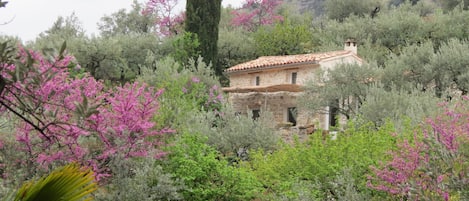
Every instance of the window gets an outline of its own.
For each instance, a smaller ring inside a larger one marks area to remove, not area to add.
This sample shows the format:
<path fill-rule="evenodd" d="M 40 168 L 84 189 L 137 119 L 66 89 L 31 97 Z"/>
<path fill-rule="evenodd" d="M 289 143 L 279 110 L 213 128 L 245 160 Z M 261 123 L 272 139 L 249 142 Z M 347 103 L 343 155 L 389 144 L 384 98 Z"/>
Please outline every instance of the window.
<path fill-rule="evenodd" d="M 339 108 L 339 100 L 337 99 L 333 101 L 331 101 L 329 108 L 329 123 L 330 127 L 334 127 L 337 126 L 337 120 L 336 118 L 339 113 L 338 114 Z"/>
<path fill-rule="evenodd" d="M 260 76 L 256 76 L 255 79 L 255 85 L 258 86 L 260 85 Z"/>
<path fill-rule="evenodd" d="M 253 110 L 252 111 L 252 118 L 253 120 L 257 120 L 260 116 L 260 109 L 255 109 Z"/>
<path fill-rule="evenodd" d="M 291 84 L 296 84 L 297 78 L 297 72 L 292 72 L 291 75 Z"/>
<path fill-rule="evenodd" d="M 297 120 L 296 122 L 297 118 L 297 108 L 295 107 L 289 107 L 287 110 L 287 121 L 293 124 L 292 125 L 292 126 L 296 126 Z"/>

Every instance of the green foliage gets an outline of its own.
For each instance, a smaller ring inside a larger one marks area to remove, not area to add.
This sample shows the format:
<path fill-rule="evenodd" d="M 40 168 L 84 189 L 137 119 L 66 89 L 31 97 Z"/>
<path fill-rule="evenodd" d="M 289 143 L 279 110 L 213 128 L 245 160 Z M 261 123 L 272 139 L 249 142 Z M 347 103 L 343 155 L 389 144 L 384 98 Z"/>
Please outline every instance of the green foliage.
<path fill-rule="evenodd" d="M 85 32 L 78 17 L 73 13 L 69 16 L 65 17 L 59 16 L 57 19 L 49 29 L 39 35 L 39 40 L 48 38 L 50 36 L 60 36 L 62 40 L 68 40 L 66 39 L 77 37 L 84 36 Z"/>
<path fill-rule="evenodd" d="M 198 110 L 199 106 L 197 94 L 203 88 L 202 83 L 190 86 L 194 88 L 191 91 L 192 96 L 185 95 L 183 89 L 186 85 L 190 83 L 191 77 L 190 71 L 185 70 L 179 71 L 177 70 L 183 68 L 171 58 L 167 58 L 161 61 L 156 61 L 154 68 L 156 69 L 144 68 L 141 76 L 139 76 L 137 80 L 141 81 L 158 88 L 163 88 L 165 91 L 160 99 L 160 104 L 159 115 L 155 116 L 155 121 L 159 122 L 159 126 L 164 127 L 170 125 L 173 127 L 177 128 L 180 123 L 184 122 L 184 118 L 191 112 Z"/>
<path fill-rule="evenodd" d="M 454 9 L 461 9 L 468 10 L 469 8 L 469 1 L 467 0 L 438 0 L 438 1 L 441 5 L 442 8 L 446 11 L 450 11 Z"/>
<path fill-rule="evenodd" d="M 132 6 L 132 8 L 128 13 L 125 8 L 113 13 L 109 16 L 106 15 L 101 18 L 101 22 L 97 23 L 102 36 L 106 37 L 120 35 L 133 34 L 139 34 L 153 33 L 154 29 L 154 20 L 153 16 L 149 14 L 143 15 L 141 13 L 144 8 L 142 4 L 134 0 Z"/>
<path fill-rule="evenodd" d="M 252 59 L 255 59 L 257 55 L 255 41 L 251 34 L 241 28 L 232 29 L 222 28 L 220 30 L 220 34 L 218 42 L 218 63 L 223 70 L 230 67 L 240 63 L 245 62 Z"/>
<path fill-rule="evenodd" d="M 166 160 L 162 162 L 164 170 L 171 173 L 176 178 L 184 182 L 186 188 L 182 193 L 185 200 L 250 200 L 255 197 L 260 188 L 260 184 L 252 174 L 248 171 L 231 166 L 217 153 L 215 149 L 205 144 L 206 138 L 198 134 L 191 134 L 183 133 L 177 140 L 173 146 L 168 147 L 168 155 Z"/>
<path fill-rule="evenodd" d="M 371 196 L 367 195 L 366 193 L 362 193 L 360 189 L 354 184 L 358 181 L 356 181 L 352 169 L 345 168 L 338 174 L 337 174 L 332 183 L 334 188 L 335 188 L 335 193 L 337 193 L 337 200 L 358 201 L 366 200 L 370 200 Z M 373 198 L 377 200 L 377 199 L 381 198 L 377 195 L 373 197 Z"/>
<path fill-rule="evenodd" d="M 331 20 L 319 23 L 322 26 L 316 26 L 313 33 L 320 41 L 321 46 L 325 49 L 332 44 L 338 47 L 342 46 L 344 39 L 349 38 L 354 38 L 360 43 L 359 50 L 360 56 L 369 61 L 376 61 L 379 65 L 383 65 L 387 58 L 389 52 L 399 55 L 402 48 L 410 45 L 423 43 L 428 40 L 432 40 L 436 44 L 443 42 L 452 37 L 459 39 L 465 39 L 468 35 L 468 30 L 462 27 L 467 27 L 466 17 L 469 13 L 460 10 L 456 10 L 448 14 L 444 14 L 435 9 L 431 10 L 430 5 L 427 5 L 426 1 L 422 1 L 413 6 L 409 3 L 402 4 L 398 7 L 393 7 L 389 9 L 382 9 L 375 18 L 353 16 L 346 18 L 341 22 Z M 366 48 L 361 46 L 366 44 Z"/>
<path fill-rule="evenodd" d="M 79 64 L 94 77 L 98 79 L 103 79 L 113 81 L 126 82 L 132 80 L 141 73 L 141 67 L 146 59 L 146 56 L 150 53 L 154 54 L 160 51 L 155 46 L 158 42 L 158 38 L 153 34 L 143 34 L 139 35 L 119 35 L 106 37 L 94 38 L 89 39 L 85 37 L 81 37 L 67 38 L 67 51 L 74 56 Z M 49 49 L 48 47 L 60 48 L 60 46 L 65 40 L 61 40 L 61 36 L 50 35 L 43 39 L 39 38 L 33 45 L 35 49 Z"/>
<path fill-rule="evenodd" d="M 174 49 L 174 50 L 171 54 L 171 55 L 175 60 L 184 65 L 188 64 L 190 60 L 194 60 L 198 58 L 201 53 L 199 49 L 200 44 L 198 38 L 197 34 L 196 34 L 189 32 L 183 32 L 185 33 L 180 36 L 176 36 L 172 44 Z"/>
<path fill-rule="evenodd" d="M 466 26 L 469 26 L 469 22 L 466 20 L 469 16 L 469 12 L 458 9 L 456 9 L 448 13 L 437 12 L 428 20 L 434 25 L 431 25 L 431 39 L 436 47 L 439 47 L 440 44 L 452 38 L 462 40 L 466 40 L 469 36 L 469 31 Z"/>
<path fill-rule="evenodd" d="M 375 33 L 369 33 L 372 40 L 387 48 L 398 55 L 400 48 L 401 48 L 410 44 L 415 44 L 421 42 L 430 37 L 429 35 L 429 31 L 431 24 L 425 21 L 420 12 L 414 7 L 408 4 L 390 10 L 388 13 L 380 15 L 377 17 L 373 25 L 369 25 L 374 29 Z"/>
<path fill-rule="evenodd" d="M 331 19 L 342 21 L 346 18 L 352 15 L 356 15 L 362 17 L 366 16 L 371 14 L 374 9 L 381 6 L 382 2 L 381 0 L 349 0 L 345 1 L 341 0 L 326 0 L 325 5 L 326 15 Z"/>
<path fill-rule="evenodd" d="M 284 20 L 286 19 L 296 24 L 303 24 L 309 26 L 310 26 L 312 21 L 317 19 L 313 19 L 313 16 L 320 16 L 314 14 L 318 14 L 313 10 L 319 9 L 323 9 L 321 5 L 318 5 L 318 8 L 305 9 L 302 4 L 300 0 L 287 0 L 281 2 L 283 3 L 279 5 L 276 9 L 277 9 L 276 13 L 281 16 L 283 16 Z M 315 1 L 319 3 L 324 0 L 317 0 Z M 305 0 L 302 1 L 306 3 L 312 3 L 310 2 L 305 2 Z"/>
<path fill-rule="evenodd" d="M 273 126 L 273 119 L 271 114 L 267 113 L 263 113 L 257 120 L 253 120 L 251 115 L 241 115 L 237 114 L 228 106 L 219 111 L 211 111 L 204 113 L 196 114 L 188 118 L 184 127 L 184 129 L 189 131 L 191 133 L 201 133 L 208 137 L 207 143 L 232 160 L 237 160 L 238 157 L 245 160 L 248 158 L 247 151 L 261 149 L 265 151 L 275 150 L 280 137 L 278 133 Z"/>
<path fill-rule="evenodd" d="M 1 40 L 0 47 L 0 61 L 3 63 L 9 64 L 13 63 L 15 58 L 17 49 L 15 48 L 13 43 L 11 40 L 7 39 L 3 40 Z M 2 85 L 2 91 L 3 89 L 4 85 L 3 87 Z"/>
<path fill-rule="evenodd" d="M 434 48 L 432 42 L 427 42 L 419 45 L 409 45 L 402 50 L 400 55 L 390 55 L 390 59 L 386 62 L 386 67 L 383 74 L 385 74 L 382 79 L 382 82 L 387 89 L 394 88 L 398 90 L 406 91 L 410 92 L 414 90 L 423 91 L 430 91 L 429 86 L 433 81 L 434 76 L 433 67 L 430 60 L 434 57 Z"/>
<path fill-rule="evenodd" d="M 428 40 L 432 40 L 437 49 L 440 44 L 445 42 L 452 37 L 461 40 L 467 39 L 469 35 L 467 27 L 469 12 L 457 9 L 447 13 L 443 13 L 436 8 L 433 3 L 426 1 L 420 1 L 414 5 L 407 3 L 402 4 L 397 7 L 392 7 L 388 9 L 381 7 L 381 10 L 375 18 L 352 16 L 346 18 L 342 21 L 336 21 L 332 20 L 316 22 L 313 33 L 319 41 L 320 45 L 314 50 L 326 50 L 335 49 L 342 46 L 344 39 L 349 38 L 355 38 L 359 43 L 359 55 L 369 61 L 376 61 L 381 67 L 388 58 L 388 53 L 400 54 L 402 48 L 411 45 L 424 43 Z M 347 3 L 350 1 L 343 1 Z"/>
<path fill-rule="evenodd" d="M 92 198 L 87 196 L 97 189 L 96 184 L 94 181 L 94 177 L 93 172 L 89 169 L 84 169 L 75 164 L 70 164 L 54 171 L 48 175 L 36 181 L 31 181 L 23 185 L 18 191 L 14 201 L 35 201 L 48 200 L 53 201 L 66 200 L 71 201 L 87 199 L 85 200 L 92 200 Z"/>
<path fill-rule="evenodd" d="M 310 81 L 305 88 L 305 93 L 300 98 L 300 106 L 305 108 L 314 113 L 319 112 L 324 112 L 325 107 L 330 106 L 338 110 L 339 113 L 349 118 L 353 117 L 354 115 L 358 114 L 358 108 L 365 100 L 368 88 L 374 84 L 380 78 L 380 70 L 372 64 L 365 64 L 361 65 L 357 64 L 341 64 L 330 70 L 316 73 L 315 79 Z"/>
<path fill-rule="evenodd" d="M 29 170 L 23 167 L 31 164 L 25 164 L 19 161 L 18 159 L 29 157 L 24 153 L 18 152 L 16 148 L 22 145 L 15 140 L 10 137 L 14 135 L 15 131 L 14 129 L 2 133 L 0 137 L 0 144 L 1 142 L 0 151 L 0 161 L 4 166 L 0 168 L 1 174 L 4 179 L 0 179 L 2 186 L 3 190 L 0 191 L 0 197 L 2 197 L 2 194 L 7 192 L 18 187 L 27 180 L 32 178 L 37 175 L 31 175 L 30 172 L 38 172 L 35 170 Z M 14 118 L 11 113 L 9 116 L 11 123 L 19 121 L 18 118 Z M 9 174 L 13 174 L 15 178 L 14 180 L 8 179 Z"/>
<path fill-rule="evenodd" d="M 8 201 L 13 200 L 14 196 L 15 196 L 16 188 L 29 179 L 33 177 L 33 175 L 28 175 L 26 170 L 23 168 L 25 164 L 22 164 L 16 159 L 26 157 L 25 154 L 17 151 L 16 147 L 22 146 L 12 137 L 16 133 L 16 129 L 15 125 L 20 121 L 15 115 L 8 113 L 4 113 L 0 118 L 0 164 L 4 164 L 0 168 L 0 200 Z M 15 180 L 7 179 L 8 173 L 15 175 Z"/>
<path fill-rule="evenodd" d="M 197 35 L 200 45 L 198 48 L 206 64 L 211 64 L 214 70 L 217 75 L 221 75 L 222 71 L 217 64 L 217 56 L 218 52 L 217 48 L 219 31 L 219 26 L 221 10 L 221 0 L 213 0 L 209 1 L 203 0 L 192 0 L 186 2 L 186 12 L 185 31 L 192 33 Z"/>
<path fill-rule="evenodd" d="M 401 127 L 406 123 L 405 119 L 409 119 L 414 126 L 422 122 L 428 117 L 432 116 L 441 111 L 435 105 L 443 100 L 435 97 L 433 93 L 429 92 L 426 93 L 414 90 L 412 91 L 401 91 L 394 89 L 388 90 L 375 86 L 369 89 L 367 93 L 366 102 L 360 107 L 359 112 L 360 113 L 358 118 L 366 122 L 373 122 L 376 126 L 380 126 L 387 120 L 392 121 L 397 127 Z"/>
<path fill-rule="evenodd" d="M 160 105 L 159 114 L 155 118 L 161 127 L 171 126 L 178 129 L 180 125 L 187 121 L 187 117 L 194 113 L 201 111 L 208 110 L 210 106 L 217 107 L 218 104 L 206 104 L 210 97 L 210 88 L 216 86 L 220 86 L 214 75 L 213 71 L 207 66 L 203 62 L 199 57 L 197 64 L 193 60 L 185 67 L 183 67 L 173 59 L 169 57 L 159 61 L 148 56 L 149 60 L 145 61 L 147 67 L 143 68 L 142 73 L 137 80 L 148 84 L 157 88 L 163 88 L 165 91 L 160 98 Z M 212 89 L 212 93 L 220 93 Z"/>
<path fill-rule="evenodd" d="M 251 155 L 251 159 L 244 167 L 251 169 L 257 177 L 267 189 L 267 191 L 277 195 L 284 195 L 291 199 L 297 199 L 302 195 L 294 189 L 296 185 L 300 184 L 316 186 L 317 187 L 308 189 L 301 194 L 310 194 L 309 200 L 314 200 L 337 199 L 339 195 L 344 196 L 345 192 L 352 191 L 359 194 L 368 200 L 376 196 L 380 196 L 377 193 L 366 188 L 366 176 L 369 172 L 368 166 L 377 164 L 378 161 L 387 157 L 385 153 L 389 150 L 396 146 L 394 137 L 390 135 L 394 130 L 392 125 L 387 124 L 375 131 L 372 126 L 363 126 L 356 128 L 352 123 L 349 128 L 338 134 L 337 140 L 331 140 L 329 136 L 323 136 L 320 132 L 314 133 L 308 141 L 304 142 L 297 142 L 293 145 L 284 144 L 276 151 L 272 153 L 267 153 L 263 151 L 256 152 Z M 346 180 L 340 178 L 339 174 L 347 177 Z M 351 175 L 343 175 L 344 171 Z M 337 182 L 343 182 L 342 186 Z"/>
<path fill-rule="evenodd" d="M 255 33 L 254 37 L 256 48 L 257 54 L 265 56 L 266 55 L 289 55 L 305 53 L 305 47 L 309 46 L 307 43 L 311 41 L 312 36 L 305 24 L 295 24 L 288 20 L 283 21 L 285 22 L 277 23 L 273 27 L 267 26 L 263 26 Z"/>
<path fill-rule="evenodd" d="M 462 95 L 466 95 L 469 91 L 469 74 L 468 70 L 469 66 L 469 58 L 465 55 L 469 55 L 469 42 L 465 41 L 461 41 L 454 39 L 450 39 L 445 43 L 441 45 L 436 55 L 432 59 L 433 69 L 436 74 L 436 77 L 441 79 L 434 80 L 439 88 L 438 81 L 441 81 L 442 85 L 439 90 L 454 89 L 461 91 Z"/>
<path fill-rule="evenodd" d="M 411 139 L 398 139 L 397 144 L 397 149 L 393 150 L 388 153 L 392 158 L 388 160 L 381 162 L 379 166 L 370 167 L 374 173 L 369 176 L 369 180 L 368 187 L 386 192 L 397 199 L 402 198 L 413 200 L 467 200 L 469 195 L 468 181 L 467 178 L 469 167 L 467 160 L 468 152 L 468 113 L 467 97 L 462 98 L 448 103 L 441 103 L 437 106 L 443 111 L 433 117 L 426 119 L 426 121 L 418 126 Z"/>
<path fill-rule="evenodd" d="M 110 33 L 104 37 L 96 37 L 88 38 L 82 32 L 77 19 L 73 15 L 65 20 L 61 17 L 52 28 L 39 36 L 34 43 L 29 44 L 33 49 L 45 51 L 49 51 L 53 49 L 59 49 L 65 40 L 67 43 L 67 52 L 74 56 L 80 65 L 95 78 L 124 83 L 132 80 L 141 73 L 141 67 L 146 58 L 149 53 L 158 54 L 163 53 L 156 44 L 160 42 L 155 34 L 151 33 L 128 34 Z"/>
<path fill-rule="evenodd" d="M 405 131 L 405 123 L 416 124 L 436 111 L 434 104 L 442 98 L 454 98 L 469 91 L 468 57 L 469 17 L 467 0 L 412 1 L 415 4 L 403 3 L 411 1 L 343 0 L 290 1 L 278 10 L 289 20 L 269 27 L 262 27 L 255 33 L 249 33 L 229 26 L 232 8 L 222 9 L 220 34 L 217 29 L 216 7 L 209 7 L 220 3 L 211 1 L 189 1 L 190 7 L 199 9 L 188 9 L 188 27 L 194 25 L 194 30 L 178 36 L 161 39 L 151 33 L 152 16 L 140 16 L 140 4 L 136 2 L 128 13 L 124 9 L 102 19 L 100 26 L 102 37 L 86 37 L 76 16 L 61 17 L 30 46 L 48 51 L 47 47 L 58 47 L 67 40 L 68 51 L 75 56 L 78 63 L 96 78 L 122 82 L 137 79 L 157 88 L 164 88 L 165 92 L 160 98 L 160 110 L 155 119 L 159 126 L 177 128 L 180 133 L 199 133 L 194 135 L 182 134 L 169 150 L 168 160 L 156 165 L 149 159 L 132 161 L 134 165 L 112 160 L 110 166 L 122 167 L 114 172 L 115 176 L 97 197 L 104 200 L 253 200 L 263 189 L 267 200 L 381 200 L 381 194 L 365 188 L 364 177 L 369 171 L 366 167 L 386 158 L 385 151 L 394 148 L 394 140 L 388 135 L 393 129 L 385 123 L 387 119 Z M 339 100 L 340 112 L 362 126 L 356 130 L 353 126 L 340 134 L 337 141 L 325 140 L 317 133 L 308 142 L 277 146 L 278 136 L 269 125 L 268 115 L 262 115 L 258 121 L 252 121 L 249 116 L 238 116 L 223 105 L 207 106 L 211 87 L 220 85 L 212 70 L 197 58 L 201 53 L 205 61 L 211 61 L 218 75 L 226 68 L 262 55 L 300 54 L 309 51 L 325 51 L 341 49 L 345 38 L 355 38 L 359 43 L 359 55 L 369 64 L 339 66 L 334 70 L 318 73 L 317 82 L 308 84 L 302 105 L 314 113 Z M 1 170 L 15 173 L 16 181 L 5 181 L 0 197 L 27 178 L 33 177 L 40 170 L 26 170 L 14 160 L 20 154 L 13 151 L 15 143 L 3 143 L 0 160 L 10 168 Z M 318 18 L 304 22 L 309 13 L 295 13 L 297 8 L 287 7 L 297 3 L 313 5 L 314 9 L 322 9 L 323 3 L 330 20 Z M 250 154 L 249 162 L 241 162 L 241 168 L 229 166 L 224 157 L 239 156 L 238 150 L 259 150 Z M 1 61 L 12 59 L 14 47 L 1 44 Z M 14 130 L 8 124 L 15 120 L 6 116 L 2 134 L 11 134 Z M 378 5 L 382 9 L 373 17 L 368 17 Z M 72 70 L 72 76 L 80 76 L 84 72 Z M 448 167 L 437 163 L 434 168 Z M 374 124 L 367 126 L 362 123 L 370 121 Z M 387 8 L 387 3 L 397 6 Z M 267 188 L 261 189 L 259 181 Z M 201 81 L 194 83 L 193 77 Z M 6 3 L 0 0 L 0 7 Z M 170 54 L 175 60 L 166 57 Z"/>
<path fill-rule="evenodd" d="M 99 190 L 95 197 L 99 201 L 142 201 L 165 200 L 181 200 L 182 196 L 180 193 L 184 187 L 181 182 L 173 179 L 171 174 L 164 172 L 161 166 L 155 164 L 154 158 L 145 158 L 130 160 L 122 160 L 122 158 L 114 158 L 108 165 L 114 170 L 113 175 L 109 181 Z"/>
<path fill-rule="evenodd" d="M 118 75 L 122 83 L 128 81 L 135 79 L 135 77 L 141 74 L 141 68 L 143 65 L 147 55 L 153 53 L 157 51 L 156 45 L 158 42 L 158 38 L 152 33 L 147 34 L 133 35 L 120 35 L 110 39 L 110 43 L 111 42 L 119 46 L 115 47 L 120 50 L 120 55 L 116 55 L 117 57 L 111 62 L 116 64 L 113 66 L 108 66 L 107 69 L 114 68 L 120 70 Z"/>
<path fill-rule="evenodd" d="M 383 78 L 383 83 L 388 87 L 396 86 L 399 89 L 410 90 L 415 89 L 422 91 L 434 91 L 436 97 L 443 97 L 447 92 L 449 96 L 454 96 L 455 89 L 463 95 L 467 94 L 469 87 L 467 83 L 469 79 L 469 75 L 467 72 L 467 66 L 469 66 L 469 59 L 463 55 L 469 54 L 468 42 L 455 39 L 451 39 L 441 44 L 435 54 L 435 45 L 431 42 L 427 42 L 420 45 L 411 45 L 403 49 L 401 54 L 398 56 L 393 55 L 386 65 L 385 73 L 387 76 Z"/>

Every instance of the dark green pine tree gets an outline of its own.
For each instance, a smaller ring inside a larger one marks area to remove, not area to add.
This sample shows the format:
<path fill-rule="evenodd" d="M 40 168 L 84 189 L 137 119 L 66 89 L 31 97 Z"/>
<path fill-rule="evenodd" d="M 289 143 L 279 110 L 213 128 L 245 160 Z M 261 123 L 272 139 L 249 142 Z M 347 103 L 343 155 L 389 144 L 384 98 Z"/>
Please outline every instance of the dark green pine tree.
<path fill-rule="evenodd" d="M 198 48 L 204 61 L 208 64 L 211 63 L 214 70 L 216 74 L 220 76 L 224 70 L 219 66 L 217 64 L 217 55 L 218 51 L 217 46 L 219 27 L 221 4 L 221 0 L 187 0 L 186 7 L 186 12 L 185 31 L 193 33 L 197 35 L 200 44 Z"/>

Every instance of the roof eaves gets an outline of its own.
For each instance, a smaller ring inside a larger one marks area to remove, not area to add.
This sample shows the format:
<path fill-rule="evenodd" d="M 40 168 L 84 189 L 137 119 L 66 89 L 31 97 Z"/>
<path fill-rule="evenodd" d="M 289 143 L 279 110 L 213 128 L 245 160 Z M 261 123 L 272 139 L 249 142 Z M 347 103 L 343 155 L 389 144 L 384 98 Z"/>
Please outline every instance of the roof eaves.
<path fill-rule="evenodd" d="M 253 68 L 238 69 L 229 71 L 225 71 L 225 74 L 233 74 L 240 73 L 253 72 L 257 72 L 261 70 L 267 70 L 274 69 L 279 68 L 277 69 L 288 68 L 294 66 L 302 65 L 317 64 L 318 64 L 318 60 L 313 60 L 315 61 L 297 62 L 299 63 L 278 64 L 270 65 L 257 66 Z"/>
<path fill-rule="evenodd" d="M 351 52 L 348 52 L 348 53 L 337 55 L 330 57 L 321 59 L 320 62 L 324 62 L 340 58 L 342 58 L 346 57 L 351 56 L 356 59 L 361 63 L 363 63 L 363 59 L 361 58 L 357 55 Z"/>

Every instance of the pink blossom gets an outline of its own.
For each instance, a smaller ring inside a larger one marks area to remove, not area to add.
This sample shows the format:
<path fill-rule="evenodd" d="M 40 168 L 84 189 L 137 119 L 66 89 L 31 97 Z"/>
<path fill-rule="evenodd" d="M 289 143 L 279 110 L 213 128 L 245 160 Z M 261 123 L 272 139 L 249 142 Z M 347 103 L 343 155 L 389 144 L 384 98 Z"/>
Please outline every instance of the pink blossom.
<path fill-rule="evenodd" d="M 445 175 L 439 175 L 437 178 L 437 183 L 439 183 L 443 182 L 443 181 L 445 177 Z"/>
<path fill-rule="evenodd" d="M 34 60 L 31 66 L 27 65 L 17 81 L 9 80 L 12 84 L 6 85 L 4 94 L 0 99 L 4 103 L 23 113 L 27 117 L 38 123 L 33 124 L 23 121 L 17 125 L 16 141 L 20 144 L 18 150 L 33 158 L 20 159 L 24 161 L 33 161 L 37 167 L 46 167 L 50 164 L 63 161 L 77 161 L 84 165 L 92 167 L 98 179 L 108 176 L 110 171 L 104 162 L 119 155 L 126 157 L 147 156 L 146 151 L 154 151 L 162 142 L 157 141 L 153 136 L 166 134 L 174 131 L 167 129 L 157 130 L 152 118 L 156 114 L 159 107 L 158 98 L 163 92 L 139 83 L 126 84 L 106 91 L 103 83 L 86 74 L 81 79 L 69 76 L 68 66 L 73 65 L 73 57 L 67 56 L 50 59 L 44 59 L 41 54 L 19 47 L 19 65 L 26 65 L 29 57 Z M 15 74 L 16 67 L 10 66 L 0 69 L 2 74 Z M 26 109 L 16 107 L 27 102 Z M 86 141 L 86 139 L 96 140 L 97 145 Z M 1 113 L 7 110 L 2 108 Z"/>
<path fill-rule="evenodd" d="M 217 96 L 217 100 L 220 102 L 224 101 L 223 100 L 223 98 L 222 94 L 218 94 Z"/>
<path fill-rule="evenodd" d="M 440 106 L 445 108 L 445 112 L 434 118 L 429 119 L 420 127 L 423 133 L 416 133 L 412 142 L 408 140 L 399 140 L 397 149 L 391 152 L 392 159 L 390 161 L 382 162 L 379 167 L 370 167 L 374 175 L 368 176 L 368 187 L 395 195 L 405 196 L 412 195 L 416 200 L 424 199 L 436 199 L 428 195 L 439 196 L 439 199 L 449 200 L 450 192 L 459 190 L 457 189 L 450 189 L 456 186 L 467 186 L 469 182 L 464 176 L 468 174 L 469 168 L 466 163 L 462 162 L 467 160 L 466 153 L 459 148 L 463 147 L 467 147 L 469 142 L 469 112 L 467 99 L 463 99 L 462 101 L 454 104 L 455 106 L 448 104 L 440 104 Z"/>
<path fill-rule="evenodd" d="M 442 198 L 443 197 L 445 201 L 449 201 L 450 200 L 449 197 L 449 193 L 447 192 L 443 192 L 442 194 Z"/>
<path fill-rule="evenodd" d="M 282 16 L 276 14 L 275 12 L 278 6 L 282 4 L 282 0 L 246 0 L 241 9 L 235 10 L 231 13 L 233 16 L 231 23 L 235 26 L 241 26 L 248 30 L 253 31 L 258 27 L 262 25 L 267 25 L 272 24 L 276 22 L 284 20 Z"/>
<path fill-rule="evenodd" d="M 37 156 L 37 163 L 41 164 L 44 166 L 42 167 L 47 167 L 50 163 L 57 160 L 61 160 L 64 155 L 65 154 L 61 151 L 57 151 L 59 152 L 54 153 L 51 155 L 42 154 L 42 153 Z"/>
<path fill-rule="evenodd" d="M 197 77 L 192 77 L 191 80 L 193 83 L 199 83 L 200 81 L 201 80 Z"/>
<path fill-rule="evenodd" d="M 178 14 L 175 14 L 175 8 L 178 3 L 178 0 L 149 0 L 146 4 L 145 8 L 142 12 L 143 15 L 155 15 L 156 17 L 155 23 L 158 34 L 162 36 L 169 36 L 174 35 L 182 31 L 182 26 L 181 26 L 185 19 L 185 13 L 182 12 Z"/>

